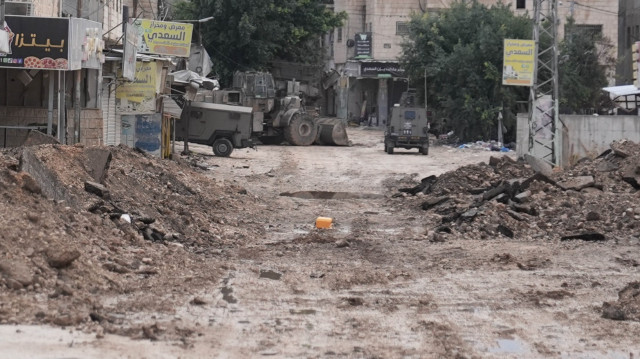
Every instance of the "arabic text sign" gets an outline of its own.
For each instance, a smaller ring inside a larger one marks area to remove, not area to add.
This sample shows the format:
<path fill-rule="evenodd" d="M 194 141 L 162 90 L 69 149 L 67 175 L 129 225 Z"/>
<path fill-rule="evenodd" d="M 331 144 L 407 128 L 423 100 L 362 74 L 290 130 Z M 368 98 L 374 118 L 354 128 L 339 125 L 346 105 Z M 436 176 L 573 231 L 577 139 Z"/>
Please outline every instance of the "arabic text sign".
<path fill-rule="evenodd" d="M 155 112 L 156 102 L 155 102 L 157 75 L 158 70 L 156 62 L 136 62 L 135 81 L 122 84 L 116 88 L 116 109 L 122 113 L 141 112 Z"/>
<path fill-rule="evenodd" d="M 67 70 L 69 66 L 69 19 L 61 18 L 46 18 L 15 16 L 6 16 L 4 30 L 9 33 L 9 53 L 0 55 L 0 67 L 11 68 L 39 69 Z"/>
<path fill-rule="evenodd" d="M 504 44 L 503 85 L 524 86 L 533 86 L 536 48 L 534 40 L 525 40 L 505 39 Z"/>
<path fill-rule="evenodd" d="M 374 76 L 389 75 L 393 77 L 404 77 L 405 71 L 398 63 L 392 62 L 361 62 L 361 76 Z"/>
<path fill-rule="evenodd" d="M 355 36 L 355 57 L 371 57 L 372 53 L 372 32 L 366 32 L 364 33 L 357 33 Z"/>
<path fill-rule="evenodd" d="M 189 57 L 193 28 L 193 24 L 189 24 L 172 22 L 157 21 L 145 19 L 134 20 L 133 25 L 137 28 L 138 38 L 138 52 L 143 53 L 156 54 L 181 57 Z"/>

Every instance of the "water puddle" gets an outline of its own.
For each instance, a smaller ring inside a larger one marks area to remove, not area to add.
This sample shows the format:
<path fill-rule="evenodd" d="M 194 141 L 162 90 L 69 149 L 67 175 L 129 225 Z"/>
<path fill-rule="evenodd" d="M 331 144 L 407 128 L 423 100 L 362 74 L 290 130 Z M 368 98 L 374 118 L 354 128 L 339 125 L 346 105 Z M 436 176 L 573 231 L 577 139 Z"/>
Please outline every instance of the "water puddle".
<path fill-rule="evenodd" d="M 488 352 L 495 353 L 523 354 L 527 353 L 525 346 L 525 344 L 518 340 L 512 339 L 497 339 L 497 347 L 490 348 Z"/>
<path fill-rule="evenodd" d="M 304 199 L 332 199 L 336 200 L 359 199 L 373 199 L 384 198 L 384 195 L 380 194 L 372 193 L 364 193 L 342 192 L 320 191 L 300 191 L 298 192 L 284 192 L 279 195 L 281 196 L 290 197 Z"/>
<path fill-rule="evenodd" d="M 265 278 L 275 280 L 280 280 L 282 276 L 282 274 L 274 271 L 272 270 L 260 270 L 260 278 Z"/>

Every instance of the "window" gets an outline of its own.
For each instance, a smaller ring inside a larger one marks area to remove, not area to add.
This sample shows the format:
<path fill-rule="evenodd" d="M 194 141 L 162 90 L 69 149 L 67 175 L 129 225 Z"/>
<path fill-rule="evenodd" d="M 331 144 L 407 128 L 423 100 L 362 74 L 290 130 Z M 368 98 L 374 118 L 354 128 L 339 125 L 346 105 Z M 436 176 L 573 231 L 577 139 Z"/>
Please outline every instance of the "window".
<path fill-rule="evenodd" d="M 398 21 L 400 22 L 396 22 L 396 35 L 398 35 L 403 36 L 408 34 L 409 33 L 408 24 L 407 22 L 402 22 Z"/>
<path fill-rule="evenodd" d="M 5 5 L 5 15 L 12 15 L 33 16 L 33 7 L 31 2 L 26 2 L 18 1 L 20 2 L 12 1 L 8 1 Z"/>
<path fill-rule="evenodd" d="M 516 3 L 516 9 L 525 9 L 526 7 L 526 0 L 517 0 Z"/>
<path fill-rule="evenodd" d="M 337 42 L 340 43 L 342 42 L 343 36 L 343 31 L 342 27 L 341 27 L 337 29 Z"/>

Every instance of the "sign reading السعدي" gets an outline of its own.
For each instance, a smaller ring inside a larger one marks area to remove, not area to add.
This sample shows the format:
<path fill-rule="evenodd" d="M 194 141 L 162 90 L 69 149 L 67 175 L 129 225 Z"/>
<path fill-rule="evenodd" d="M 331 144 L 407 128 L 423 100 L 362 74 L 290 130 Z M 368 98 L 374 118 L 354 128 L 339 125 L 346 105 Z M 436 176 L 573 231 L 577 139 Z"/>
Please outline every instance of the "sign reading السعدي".
<path fill-rule="evenodd" d="M 158 21 L 146 19 L 138 19 L 133 22 L 133 26 L 137 29 L 138 39 L 137 44 L 139 53 L 155 54 L 162 55 L 182 57 L 189 57 L 192 37 L 193 24 Z"/>
<path fill-rule="evenodd" d="M 504 46 L 503 79 L 503 85 L 522 86 L 533 86 L 534 78 L 536 47 L 534 40 L 504 39 Z"/>

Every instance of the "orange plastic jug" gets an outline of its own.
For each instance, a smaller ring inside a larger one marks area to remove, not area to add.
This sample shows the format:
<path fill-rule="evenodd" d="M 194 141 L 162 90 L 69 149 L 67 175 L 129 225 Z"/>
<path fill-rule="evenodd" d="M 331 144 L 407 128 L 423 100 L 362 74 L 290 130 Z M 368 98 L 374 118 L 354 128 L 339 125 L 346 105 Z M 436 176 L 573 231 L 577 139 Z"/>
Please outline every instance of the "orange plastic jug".
<path fill-rule="evenodd" d="M 332 224 L 332 218 L 324 217 L 318 217 L 316 220 L 316 228 L 321 229 L 326 229 L 331 228 Z"/>

